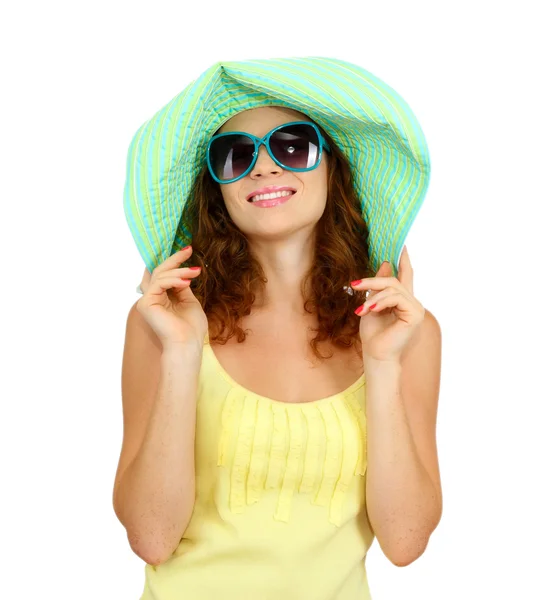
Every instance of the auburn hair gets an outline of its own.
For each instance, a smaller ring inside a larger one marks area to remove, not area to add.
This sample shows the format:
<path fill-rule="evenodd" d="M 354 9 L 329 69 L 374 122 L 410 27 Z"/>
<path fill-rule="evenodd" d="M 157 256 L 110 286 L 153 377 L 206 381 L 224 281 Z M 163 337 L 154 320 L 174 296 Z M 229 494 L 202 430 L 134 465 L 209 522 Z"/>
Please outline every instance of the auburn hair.
<path fill-rule="evenodd" d="M 317 334 L 309 341 L 313 352 L 319 359 L 327 358 L 318 351 L 318 344 L 329 340 L 331 344 L 342 349 L 355 345 L 358 356 L 362 357 L 359 333 L 359 317 L 353 312 L 365 299 L 365 293 L 355 292 L 351 295 L 344 288 L 352 280 L 376 275 L 370 269 L 368 253 L 368 228 L 362 215 L 360 202 L 353 188 L 350 164 L 333 140 L 320 128 L 331 149 L 328 155 L 328 195 L 325 209 L 316 226 L 315 254 L 311 268 L 302 281 L 301 291 L 307 313 L 317 315 L 318 323 Z M 185 266 L 203 266 L 201 274 L 191 281 L 191 289 L 201 305 L 210 323 L 216 326 L 217 334 L 209 340 L 223 344 L 236 335 L 239 343 L 245 342 L 246 332 L 241 326 L 241 319 L 250 314 L 257 293 L 262 290 L 267 280 L 260 264 L 250 252 L 247 239 L 230 218 L 220 188 L 204 165 L 194 183 L 189 201 L 184 208 L 180 228 L 185 224 L 192 237 L 193 254 Z"/>

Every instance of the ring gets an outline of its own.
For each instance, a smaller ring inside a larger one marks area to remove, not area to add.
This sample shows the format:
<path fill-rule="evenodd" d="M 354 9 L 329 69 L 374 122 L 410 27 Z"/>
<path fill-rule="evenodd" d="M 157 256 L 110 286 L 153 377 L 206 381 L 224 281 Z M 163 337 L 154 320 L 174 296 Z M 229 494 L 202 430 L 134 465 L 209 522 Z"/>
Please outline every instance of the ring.
<path fill-rule="evenodd" d="M 354 294 L 354 290 L 349 286 L 344 286 L 343 289 L 346 290 L 349 295 L 353 295 Z M 371 290 L 367 290 L 365 293 L 365 297 L 367 298 L 372 293 Z"/>

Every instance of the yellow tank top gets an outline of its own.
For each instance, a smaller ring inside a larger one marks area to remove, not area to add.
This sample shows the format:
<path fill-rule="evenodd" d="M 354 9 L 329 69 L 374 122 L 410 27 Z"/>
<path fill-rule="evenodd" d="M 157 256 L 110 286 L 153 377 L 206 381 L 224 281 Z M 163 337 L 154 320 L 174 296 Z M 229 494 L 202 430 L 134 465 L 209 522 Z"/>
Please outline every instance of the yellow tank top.
<path fill-rule="evenodd" d="M 192 517 L 177 548 L 168 560 L 158 566 L 145 564 L 145 583 L 141 600 L 371 600 L 365 566 L 366 554 L 374 538 L 365 508 L 366 453 L 365 375 L 341 393 L 311 402 L 295 404 L 277 401 L 251 392 L 234 381 L 220 364 L 206 335 L 198 384 L 195 451 L 196 495 Z"/>

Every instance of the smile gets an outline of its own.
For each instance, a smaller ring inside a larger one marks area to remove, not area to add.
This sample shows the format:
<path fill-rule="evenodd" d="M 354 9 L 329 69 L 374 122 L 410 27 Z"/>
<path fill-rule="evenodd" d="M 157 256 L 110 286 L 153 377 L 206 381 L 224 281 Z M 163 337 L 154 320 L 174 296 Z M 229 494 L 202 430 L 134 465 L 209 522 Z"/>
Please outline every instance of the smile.
<path fill-rule="evenodd" d="M 282 204 L 288 201 L 290 197 L 296 193 L 294 192 L 287 191 L 285 192 L 281 192 L 256 196 L 249 201 L 258 207 L 263 208 L 267 208 Z M 261 200 L 254 200 L 259 197 Z"/>

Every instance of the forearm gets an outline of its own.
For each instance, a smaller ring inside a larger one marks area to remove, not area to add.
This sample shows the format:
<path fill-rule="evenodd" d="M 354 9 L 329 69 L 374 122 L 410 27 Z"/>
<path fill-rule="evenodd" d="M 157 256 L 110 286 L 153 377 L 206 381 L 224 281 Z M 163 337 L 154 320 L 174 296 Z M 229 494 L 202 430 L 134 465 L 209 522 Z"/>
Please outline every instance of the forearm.
<path fill-rule="evenodd" d="M 137 455 L 124 474 L 117 492 L 117 500 L 122 512 L 122 521 L 127 531 L 130 544 L 134 551 L 147 562 L 156 562 L 168 556 L 178 544 L 188 524 L 194 507 L 195 491 L 194 445 L 195 439 L 197 382 L 201 361 L 201 350 L 196 346 L 164 350 L 161 359 L 161 372 L 156 398 L 153 405 L 144 439 Z"/>
<path fill-rule="evenodd" d="M 406 415 L 400 389 L 401 364 L 394 362 L 380 362 L 365 358 L 364 365 L 366 377 L 367 457 L 366 503 L 369 520 L 385 555 L 394 563 L 411 562 L 424 551 L 431 533 L 436 526 L 438 497 L 431 479 L 420 461 Z"/>

